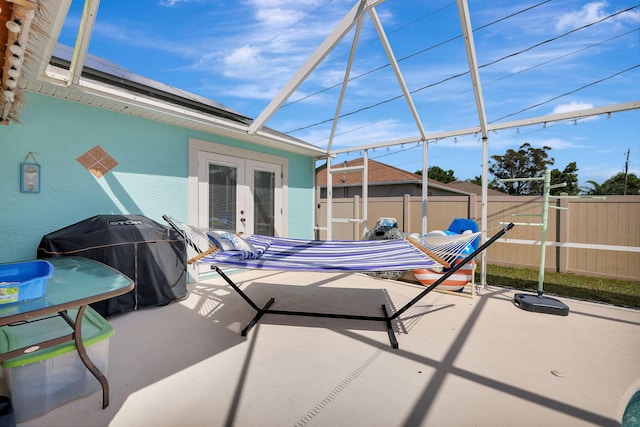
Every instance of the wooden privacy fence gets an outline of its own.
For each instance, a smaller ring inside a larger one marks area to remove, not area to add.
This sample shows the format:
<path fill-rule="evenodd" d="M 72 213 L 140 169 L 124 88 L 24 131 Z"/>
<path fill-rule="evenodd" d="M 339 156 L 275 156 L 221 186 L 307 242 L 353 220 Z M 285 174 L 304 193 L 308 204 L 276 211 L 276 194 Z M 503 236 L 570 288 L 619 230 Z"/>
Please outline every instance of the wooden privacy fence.
<path fill-rule="evenodd" d="M 605 200 L 572 198 L 553 200 L 549 202 L 568 209 L 563 210 L 549 209 L 545 270 L 627 280 L 640 280 L 640 196 L 607 196 Z M 541 227 L 518 225 L 487 250 L 487 263 L 497 265 L 522 267 L 539 269 Z M 487 202 L 487 232 L 489 236 L 495 234 L 501 222 L 541 222 L 541 217 L 520 215 L 542 215 L 542 196 L 500 196 L 489 196 Z M 367 228 L 373 228 L 379 217 L 394 217 L 403 232 L 420 232 L 422 221 L 422 198 L 406 196 L 369 198 Z M 468 218 L 476 220 L 480 228 L 482 203 L 479 196 L 429 196 L 427 203 L 427 231 L 447 229 L 453 218 Z M 342 199 L 333 198 L 333 218 L 360 218 L 362 210 L 360 197 Z M 363 224 L 355 222 L 349 223 L 337 223 L 333 222 L 333 239 L 361 239 Z M 317 238 L 324 239 L 326 235 L 326 199 L 322 199 L 318 205 L 317 214 Z"/>

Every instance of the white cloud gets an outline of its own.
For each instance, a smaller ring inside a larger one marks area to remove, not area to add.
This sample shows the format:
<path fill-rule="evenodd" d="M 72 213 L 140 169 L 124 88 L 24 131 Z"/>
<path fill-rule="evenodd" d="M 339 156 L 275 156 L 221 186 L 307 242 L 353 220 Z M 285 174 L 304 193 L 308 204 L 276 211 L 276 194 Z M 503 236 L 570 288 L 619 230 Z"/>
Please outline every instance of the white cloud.
<path fill-rule="evenodd" d="M 558 32 L 562 32 L 568 30 L 579 27 L 604 18 L 607 14 L 602 10 L 606 7 L 606 2 L 593 2 L 585 4 L 581 10 L 567 13 L 559 17 L 556 23 L 556 28 Z"/>
<path fill-rule="evenodd" d="M 167 7 L 173 7 L 181 4 L 190 3 L 203 3 L 207 1 L 205 0 L 160 0 L 159 4 L 162 6 Z"/>
<path fill-rule="evenodd" d="M 385 142 L 418 135 L 418 131 L 416 127 L 413 123 L 407 123 L 392 119 L 387 119 L 374 122 L 358 122 L 352 121 L 347 124 L 339 125 L 333 144 L 333 148 L 337 148 L 356 147 L 381 142 Z"/>
<path fill-rule="evenodd" d="M 202 49 L 200 57 L 196 62 L 198 68 L 234 79 L 236 84 L 244 82 L 250 85 L 260 84 L 264 86 L 262 93 L 280 89 L 293 76 L 295 72 L 308 58 L 341 18 L 346 9 L 343 2 L 339 5 L 321 3 L 316 0 L 253 0 L 243 2 L 246 17 L 243 22 L 241 31 L 235 32 L 231 29 L 223 34 L 214 36 L 215 40 L 195 41 Z M 315 13 L 322 5 L 321 13 Z"/>
<path fill-rule="evenodd" d="M 102 38 L 110 41 L 111 43 L 116 42 L 120 45 L 132 48 L 141 48 L 149 50 L 147 51 L 156 50 L 170 55 L 187 56 L 193 56 L 198 52 L 197 48 L 189 44 L 180 42 L 180 40 L 169 40 L 162 34 L 155 33 L 152 26 L 145 23 L 130 26 L 126 26 L 121 23 L 103 22 L 97 21 L 94 27 L 94 33 Z"/>
<path fill-rule="evenodd" d="M 223 58 L 223 62 L 225 67 L 225 75 L 233 77 L 246 74 L 248 70 L 255 70 L 262 61 L 260 50 L 254 46 L 245 45 L 232 51 Z"/>
<path fill-rule="evenodd" d="M 552 112 L 552 114 L 559 114 L 572 112 L 594 108 L 594 105 L 590 103 L 574 102 L 569 102 L 571 103 L 557 105 Z M 591 116 L 579 119 L 580 123 L 588 121 L 598 120 L 601 116 Z M 574 120 L 566 123 L 574 124 L 578 124 Z"/>
<path fill-rule="evenodd" d="M 580 27 L 600 20 L 618 10 L 609 11 L 604 9 L 610 5 L 606 2 L 600 2 L 593 2 L 585 4 L 581 10 L 571 12 L 561 15 L 556 22 L 556 31 L 561 32 Z M 615 24 L 627 22 L 634 23 L 640 22 L 640 12 L 632 10 L 627 12 L 617 15 L 606 21 L 610 24 Z"/>
<path fill-rule="evenodd" d="M 217 94 L 222 94 L 225 96 L 229 96 L 240 99 L 262 100 L 271 101 L 277 93 L 276 88 L 269 89 L 259 84 L 248 83 L 244 84 L 236 84 L 222 88 L 216 87 L 214 88 Z"/>
<path fill-rule="evenodd" d="M 558 114 L 577 111 L 587 109 L 594 108 L 593 104 L 576 102 L 572 102 L 567 104 L 561 104 L 555 107 L 551 114 Z"/>
<path fill-rule="evenodd" d="M 283 29 L 291 26 L 300 20 L 305 16 L 302 11 L 293 9 L 285 9 L 277 7 L 272 7 L 268 8 L 262 7 L 256 10 L 255 15 L 256 19 L 263 25 L 268 28 Z"/>
<path fill-rule="evenodd" d="M 585 148 L 585 146 L 577 144 L 570 140 L 562 138 L 547 138 L 542 140 L 534 141 L 530 142 L 532 146 L 540 147 L 546 146 L 550 147 L 555 150 L 574 149 Z M 553 157 L 553 151 L 549 154 Z"/>

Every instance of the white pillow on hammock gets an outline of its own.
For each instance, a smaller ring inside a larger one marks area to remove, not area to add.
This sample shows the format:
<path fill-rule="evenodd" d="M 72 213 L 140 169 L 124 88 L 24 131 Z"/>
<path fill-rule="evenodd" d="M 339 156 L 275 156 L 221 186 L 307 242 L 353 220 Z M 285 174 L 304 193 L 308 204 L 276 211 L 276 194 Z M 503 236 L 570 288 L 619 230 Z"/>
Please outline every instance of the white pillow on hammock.
<path fill-rule="evenodd" d="M 255 245 L 241 237 L 228 231 L 214 231 L 207 232 L 209 239 L 224 253 L 219 253 L 218 256 L 221 259 L 227 258 L 237 260 L 255 259 L 260 258 L 270 245 L 269 240 L 257 239 Z"/>
<path fill-rule="evenodd" d="M 251 244 L 241 237 L 229 231 L 214 230 L 212 231 L 208 231 L 207 234 L 211 241 L 222 251 L 229 251 L 238 250 L 242 251 L 255 252 L 255 248 Z"/>

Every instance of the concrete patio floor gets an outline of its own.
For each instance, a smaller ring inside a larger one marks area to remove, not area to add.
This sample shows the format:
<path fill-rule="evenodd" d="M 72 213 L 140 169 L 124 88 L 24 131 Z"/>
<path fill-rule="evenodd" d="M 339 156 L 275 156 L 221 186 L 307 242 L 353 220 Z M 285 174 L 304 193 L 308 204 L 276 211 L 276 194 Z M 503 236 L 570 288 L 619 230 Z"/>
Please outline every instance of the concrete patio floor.
<path fill-rule="evenodd" d="M 99 391 L 20 425 L 37 426 L 368 426 L 619 426 L 627 403 L 640 387 L 640 311 L 563 299 L 571 311 L 567 317 L 528 312 L 513 305 L 513 291 L 489 287 L 473 299 L 432 292 L 400 317 L 395 326 L 400 348 L 391 349 L 384 322 L 266 315 L 246 338 L 238 333 L 255 313 L 218 275 L 191 285 L 188 297 L 167 306 L 128 313 L 108 319 L 117 330 L 110 342 L 109 372 L 110 406 L 102 411 Z M 231 275 L 260 306 L 273 295 L 277 300 L 272 308 L 380 316 L 380 303 L 400 307 L 424 288 L 418 286 L 376 279 L 360 274 L 306 273 L 251 271 Z"/>

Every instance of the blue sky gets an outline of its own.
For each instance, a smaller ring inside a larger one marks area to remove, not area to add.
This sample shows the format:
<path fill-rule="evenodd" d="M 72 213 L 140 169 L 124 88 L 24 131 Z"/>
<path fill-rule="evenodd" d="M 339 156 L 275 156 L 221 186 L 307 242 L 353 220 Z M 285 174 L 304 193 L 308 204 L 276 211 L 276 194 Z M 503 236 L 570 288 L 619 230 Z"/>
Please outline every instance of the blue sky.
<path fill-rule="evenodd" d="M 352 0 L 161 0 L 101 1 L 89 51 L 141 75 L 214 100 L 255 119 L 356 2 Z M 554 113 L 640 100 L 640 5 L 633 1 L 468 0 L 488 123 L 494 123 L 543 116 Z M 479 125 L 455 1 L 388 0 L 375 7 L 427 134 L 466 128 Z M 489 133 L 489 155 L 500 155 L 527 142 L 536 147 L 549 146 L 554 168 L 561 169 L 575 160 L 581 185 L 590 180 L 600 183 L 624 169 L 629 149 L 629 171 L 640 176 L 640 109 L 569 122 L 530 126 Z M 369 16 L 362 31 L 332 149 L 340 149 L 415 136 L 419 134 Z M 266 125 L 319 146 L 326 147 L 354 32 L 345 37 Z M 458 179 L 470 179 L 481 174 L 481 143 L 478 134 L 434 141 L 429 144 L 429 165 L 453 170 Z M 420 148 L 415 144 L 369 151 L 369 158 L 413 172 L 422 168 Z M 73 46 L 83 2 L 74 0 L 59 42 Z M 338 162 L 362 156 L 360 150 L 339 156 Z"/>

